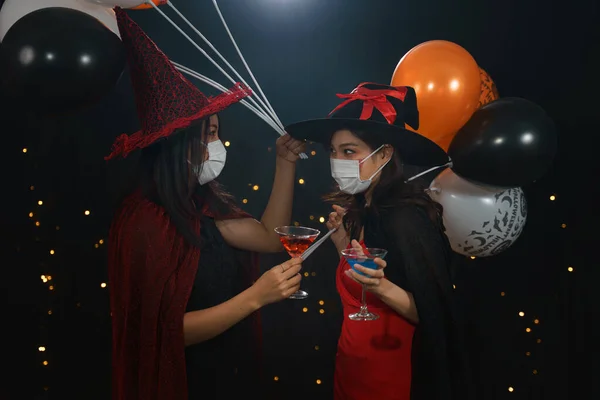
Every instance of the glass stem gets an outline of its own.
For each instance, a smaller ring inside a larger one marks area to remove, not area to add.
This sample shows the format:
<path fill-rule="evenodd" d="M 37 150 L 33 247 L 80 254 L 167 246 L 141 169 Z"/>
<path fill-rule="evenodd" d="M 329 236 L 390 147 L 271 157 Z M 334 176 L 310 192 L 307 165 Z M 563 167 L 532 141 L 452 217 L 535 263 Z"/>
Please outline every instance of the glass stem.
<path fill-rule="evenodd" d="M 368 311 L 367 308 L 366 295 L 366 291 L 364 285 L 362 286 L 361 303 L 360 313 L 365 315 Z"/>

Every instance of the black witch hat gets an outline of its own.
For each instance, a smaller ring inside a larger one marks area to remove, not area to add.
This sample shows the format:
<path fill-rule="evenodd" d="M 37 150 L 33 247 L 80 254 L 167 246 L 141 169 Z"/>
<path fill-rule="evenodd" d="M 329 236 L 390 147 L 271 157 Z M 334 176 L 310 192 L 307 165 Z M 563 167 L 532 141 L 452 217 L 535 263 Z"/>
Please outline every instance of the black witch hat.
<path fill-rule="evenodd" d="M 419 115 L 415 90 L 410 87 L 396 87 L 372 83 L 361 83 L 350 94 L 338 94 L 338 98 L 345 99 L 326 118 L 303 121 L 286 126 L 286 131 L 296 139 L 328 144 L 332 134 L 339 130 L 345 129 L 362 131 L 379 138 L 384 142 L 394 146 L 405 164 L 420 166 L 428 166 L 444 164 L 448 162 L 448 157 L 444 150 L 435 143 L 427 138 L 406 128 L 406 124 L 416 130 L 419 126 Z"/>

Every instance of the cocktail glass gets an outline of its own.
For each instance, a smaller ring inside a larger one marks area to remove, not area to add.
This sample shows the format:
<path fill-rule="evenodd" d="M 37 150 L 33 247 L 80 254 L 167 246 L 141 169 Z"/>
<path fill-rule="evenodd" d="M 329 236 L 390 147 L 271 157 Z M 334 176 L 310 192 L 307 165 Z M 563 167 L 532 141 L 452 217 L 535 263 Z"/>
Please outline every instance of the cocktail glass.
<path fill-rule="evenodd" d="M 320 230 L 299 226 L 283 226 L 275 228 L 275 232 L 280 236 L 280 240 L 288 253 L 292 257 L 299 257 L 307 250 L 320 234 Z M 308 297 L 308 293 L 302 290 L 298 290 L 289 297 L 291 299 L 304 299 Z"/>
<path fill-rule="evenodd" d="M 365 276 L 367 275 L 355 269 L 355 265 L 359 265 L 371 269 L 377 269 L 378 267 L 374 260 L 377 258 L 383 259 L 387 254 L 387 250 L 377 248 L 353 249 L 346 249 L 341 252 L 344 257 L 353 270 L 357 273 Z M 379 319 L 378 315 L 373 313 L 368 310 L 366 299 L 366 291 L 364 285 L 362 286 L 361 305 L 359 312 L 351 314 L 348 316 L 350 320 L 359 321 L 369 321 Z"/>

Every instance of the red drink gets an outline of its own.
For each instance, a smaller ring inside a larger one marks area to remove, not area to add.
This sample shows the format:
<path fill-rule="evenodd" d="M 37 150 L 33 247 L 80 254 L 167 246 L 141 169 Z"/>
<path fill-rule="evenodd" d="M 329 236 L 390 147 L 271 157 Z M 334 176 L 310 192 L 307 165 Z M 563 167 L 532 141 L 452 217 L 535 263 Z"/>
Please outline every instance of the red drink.
<path fill-rule="evenodd" d="M 306 251 L 319 235 L 320 231 L 315 229 L 298 226 L 281 226 L 274 229 L 279 236 L 282 243 L 285 249 L 291 257 L 299 257 Z M 308 293 L 302 290 L 298 290 L 289 297 L 291 299 L 307 299 Z"/>
<path fill-rule="evenodd" d="M 284 247 L 288 253 L 292 257 L 297 257 L 301 256 L 304 251 L 308 249 L 315 240 L 317 236 L 313 235 L 311 236 L 280 236 L 280 239 Z"/>

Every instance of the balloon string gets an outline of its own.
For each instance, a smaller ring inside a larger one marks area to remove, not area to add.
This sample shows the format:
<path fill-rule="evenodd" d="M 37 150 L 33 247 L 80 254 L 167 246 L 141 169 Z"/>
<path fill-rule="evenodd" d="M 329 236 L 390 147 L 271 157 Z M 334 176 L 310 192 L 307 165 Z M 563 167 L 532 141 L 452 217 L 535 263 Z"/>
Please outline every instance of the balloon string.
<path fill-rule="evenodd" d="M 208 55 L 204 49 L 203 49 L 188 35 L 171 19 L 153 2 L 149 0 L 145 0 L 149 4 L 170 23 L 198 50 L 226 77 L 234 84 L 237 83 L 214 59 Z M 260 108 L 260 106 L 256 103 L 252 97 L 247 98 L 255 107 Z"/>
<path fill-rule="evenodd" d="M 409 182 L 415 179 L 427 174 L 428 173 L 441 168 L 452 167 L 453 164 L 452 161 L 449 161 L 448 163 L 430 168 L 422 172 L 411 177 L 404 182 Z"/>
<path fill-rule="evenodd" d="M 234 84 L 237 83 L 217 62 L 188 35 L 151 0 L 146 0 L 146 3 L 150 5 L 167 21 L 174 27 L 198 50 L 228 79 Z M 278 119 L 269 103 L 265 104 L 257 93 L 256 97 L 264 108 L 258 105 L 252 96 L 247 98 L 256 108 L 262 111 L 264 116 L 268 117 L 280 127 L 276 130 L 280 135 L 284 135 L 285 131 L 281 121 Z M 170 6 L 219 56 L 233 71 L 235 75 L 239 77 L 242 82 L 252 89 L 233 67 L 225 59 L 208 40 L 187 20 L 168 0 Z M 234 41 L 236 48 L 254 81 L 259 86 L 242 56 Z M 301 153 L 299 158 L 306 159 L 309 158 L 305 153 Z M 260 87 L 257 88 L 264 97 L 264 94 Z M 230 36 L 233 40 L 228 28 L 226 28 Z M 224 24 L 225 22 L 221 14 L 220 15 Z"/>
<path fill-rule="evenodd" d="M 258 90 L 263 97 L 276 122 L 284 129 L 284 126 L 279 119 L 273 108 L 269 102 L 267 98 L 263 92 L 259 84 L 246 61 L 241 52 L 226 22 L 221 12 L 216 0 L 213 0 L 213 3 L 227 33 L 239 56 L 256 86 Z"/>
<path fill-rule="evenodd" d="M 252 88 L 244 79 L 235 69 L 215 47 L 188 19 L 169 1 L 167 3 L 182 20 L 203 40 L 205 44 L 211 48 L 219 57 L 231 70 L 237 77 L 238 79 L 248 87 Z M 266 114 L 270 114 L 267 108 L 268 108 L 261 98 L 257 95 L 257 99 L 265 110 L 264 110 Z M 283 125 L 279 124 L 278 125 L 283 129 Z M 273 118 L 276 122 L 275 118 Z"/>
<path fill-rule="evenodd" d="M 223 92 L 227 92 L 229 90 L 222 85 L 205 76 L 200 74 L 197 72 L 178 63 L 171 61 L 174 66 L 180 71 L 201 81 L 213 87 L 214 88 Z M 241 104 L 242 104 L 259 117 L 268 124 L 276 131 L 281 134 L 285 134 L 277 124 L 265 114 L 250 104 L 245 100 L 241 100 Z"/>

